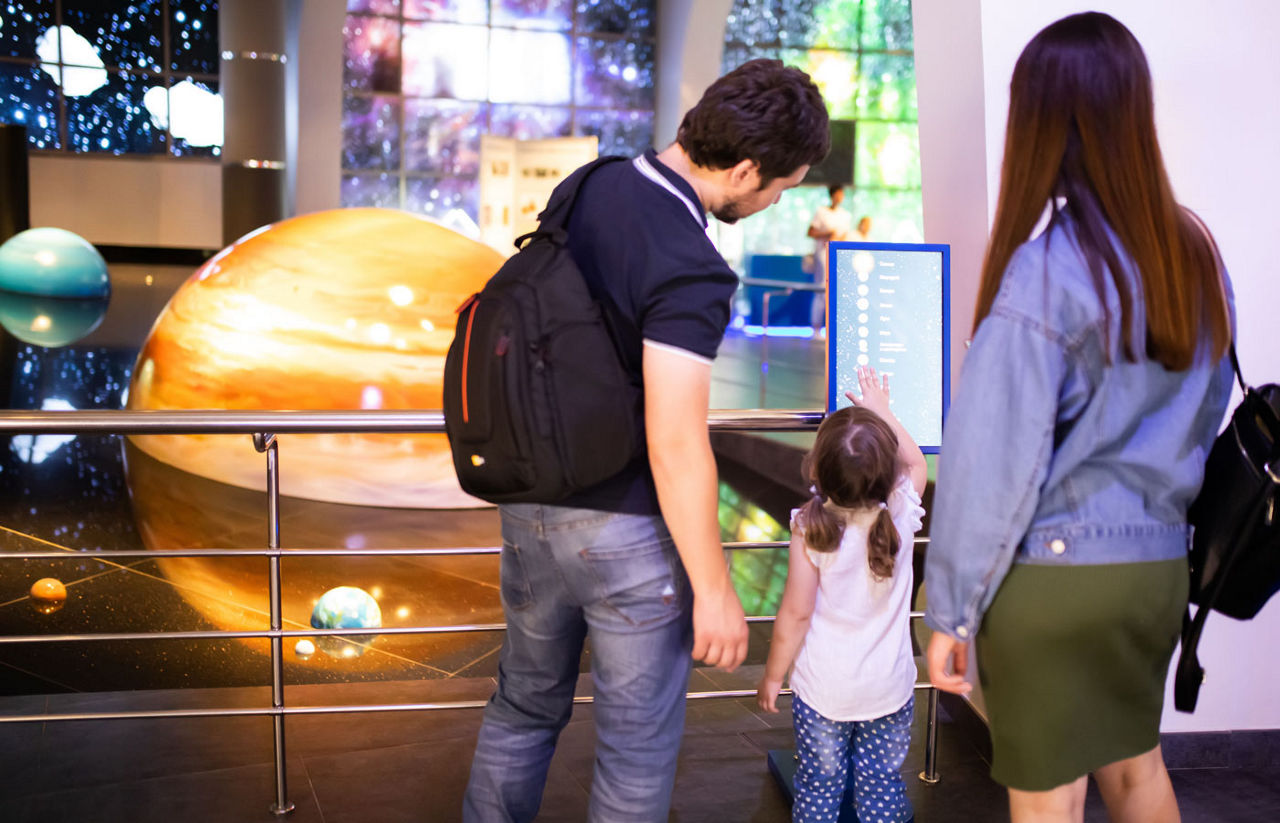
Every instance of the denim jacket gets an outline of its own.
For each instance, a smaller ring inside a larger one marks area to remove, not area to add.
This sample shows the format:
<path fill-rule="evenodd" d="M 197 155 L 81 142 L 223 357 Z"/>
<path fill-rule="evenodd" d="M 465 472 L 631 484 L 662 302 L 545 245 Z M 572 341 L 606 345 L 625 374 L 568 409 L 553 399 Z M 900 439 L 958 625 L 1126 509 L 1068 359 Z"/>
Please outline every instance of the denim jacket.
<path fill-rule="evenodd" d="M 1123 354 L 1119 295 L 1108 275 L 1109 326 L 1069 220 L 1061 215 L 1045 233 L 1021 246 L 1010 261 L 992 309 L 974 335 L 943 436 L 926 563 L 927 621 L 932 628 L 964 640 L 972 637 L 1012 563 L 1082 565 L 1153 561 L 1185 557 L 1188 545 L 1187 509 L 1200 489 L 1206 458 L 1230 398 L 1232 374 L 1228 358 L 1216 359 L 1203 350 L 1189 370 L 1174 373 L 1143 357 L 1145 333 L 1134 334 L 1138 362 L 1127 362 Z M 1113 236 L 1135 298 L 1135 329 L 1145 329 L 1140 279 Z"/>

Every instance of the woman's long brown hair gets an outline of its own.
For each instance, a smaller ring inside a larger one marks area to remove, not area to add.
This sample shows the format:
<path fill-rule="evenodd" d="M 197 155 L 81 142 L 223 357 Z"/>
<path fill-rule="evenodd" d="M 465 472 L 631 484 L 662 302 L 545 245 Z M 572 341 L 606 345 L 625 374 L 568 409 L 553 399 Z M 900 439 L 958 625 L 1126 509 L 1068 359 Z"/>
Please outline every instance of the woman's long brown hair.
<path fill-rule="evenodd" d="M 814 485 L 813 497 L 801 508 L 800 519 L 807 547 L 820 552 L 834 551 L 841 542 L 846 522 L 845 515 L 826 506 L 827 501 L 845 509 L 880 507 L 877 517 L 868 531 L 868 561 L 874 577 L 882 579 L 892 577 L 900 541 L 886 504 L 898 477 L 898 440 L 891 427 L 878 415 L 863 407 L 846 407 L 826 417 L 818 429 L 814 446 L 803 462 L 802 471 L 806 481 Z"/>
<path fill-rule="evenodd" d="M 1060 218 L 1056 197 L 1066 197 L 1064 211 L 1073 219 L 1079 243 L 1110 326 L 1104 270 L 1108 271 L 1120 295 L 1122 350 L 1126 360 L 1137 361 L 1134 301 L 1141 299 L 1145 307 L 1145 355 L 1176 372 L 1190 367 L 1207 329 L 1212 352 L 1220 358 L 1230 341 L 1230 321 L 1213 241 L 1197 219 L 1175 202 L 1156 136 L 1151 78 L 1142 48 L 1128 29 L 1109 15 L 1093 12 L 1065 17 L 1045 28 L 1025 47 L 1014 69 L 999 198 L 991 237 L 986 253 L 975 315 L 975 330 L 992 308 L 1005 270 L 1016 248 L 1027 240 L 1050 203 L 1055 221 Z M 1132 294 L 1108 230 L 1112 231 L 1140 273 L 1142 295 Z"/>

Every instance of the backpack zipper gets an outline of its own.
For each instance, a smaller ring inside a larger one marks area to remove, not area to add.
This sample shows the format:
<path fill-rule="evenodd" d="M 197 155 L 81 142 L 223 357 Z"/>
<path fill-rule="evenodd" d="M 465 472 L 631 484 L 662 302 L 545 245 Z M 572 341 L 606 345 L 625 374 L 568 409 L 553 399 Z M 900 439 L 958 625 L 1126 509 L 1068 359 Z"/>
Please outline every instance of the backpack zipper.
<path fill-rule="evenodd" d="M 478 305 L 477 295 L 467 302 L 463 309 L 469 310 L 466 333 L 464 340 L 464 347 L 462 364 L 461 399 L 464 424 L 469 422 L 468 390 L 469 378 L 468 363 L 472 329 L 475 311 Z"/>

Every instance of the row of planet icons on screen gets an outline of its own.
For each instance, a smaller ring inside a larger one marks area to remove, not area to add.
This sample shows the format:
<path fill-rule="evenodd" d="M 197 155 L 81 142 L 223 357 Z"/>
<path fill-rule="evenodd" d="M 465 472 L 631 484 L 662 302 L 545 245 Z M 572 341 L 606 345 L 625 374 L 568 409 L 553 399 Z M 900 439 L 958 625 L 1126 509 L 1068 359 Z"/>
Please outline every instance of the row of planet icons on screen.
<path fill-rule="evenodd" d="M 869 278 L 869 273 L 874 267 L 874 258 L 868 252 L 861 252 L 854 256 L 853 265 L 860 283 L 857 288 L 858 299 L 854 302 L 858 311 L 856 331 L 859 338 L 858 345 L 859 354 L 856 359 L 857 365 L 864 366 L 870 363 L 868 338 L 870 333 L 870 328 L 866 325 L 869 321 L 868 311 L 870 307 L 868 282 Z"/>
<path fill-rule="evenodd" d="M 382 627 L 382 612 L 377 600 L 368 592 L 353 586 L 340 586 L 328 590 L 318 598 L 311 614 L 310 624 L 313 629 L 373 629 Z M 349 659 L 361 656 L 374 642 L 376 635 L 325 635 L 314 638 L 300 638 L 295 642 L 294 651 L 298 658 L 306 660 L 319 651 L 333 658 Z M 45 577 L 35 581 L 29 590 L 32 606 L 41 614 L 52 614 L 62 609 L 68 601 L 68 587 L 58 578 Z"/>

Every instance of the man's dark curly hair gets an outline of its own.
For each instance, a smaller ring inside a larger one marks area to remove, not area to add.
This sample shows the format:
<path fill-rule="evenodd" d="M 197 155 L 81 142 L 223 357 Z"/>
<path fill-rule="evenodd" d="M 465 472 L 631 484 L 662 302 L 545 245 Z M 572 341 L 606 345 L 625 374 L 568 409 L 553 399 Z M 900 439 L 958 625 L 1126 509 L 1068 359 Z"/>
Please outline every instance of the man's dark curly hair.
<path fill-rule="evenodd" d="M 806 73 L 774 59 L 756 59 L 747 62 L 715 81 L 706 91 L 698 103 L 686 113 L 678 131 L 676 140 L 695 165 L 715 170 L 731 168 L 745 158 L 758 163 L 762 188 L 775 178 L 788 176 L 804 165 L 814 165 L 825 158 L 830 148 L 828 114 L 819 90 Z"/>

